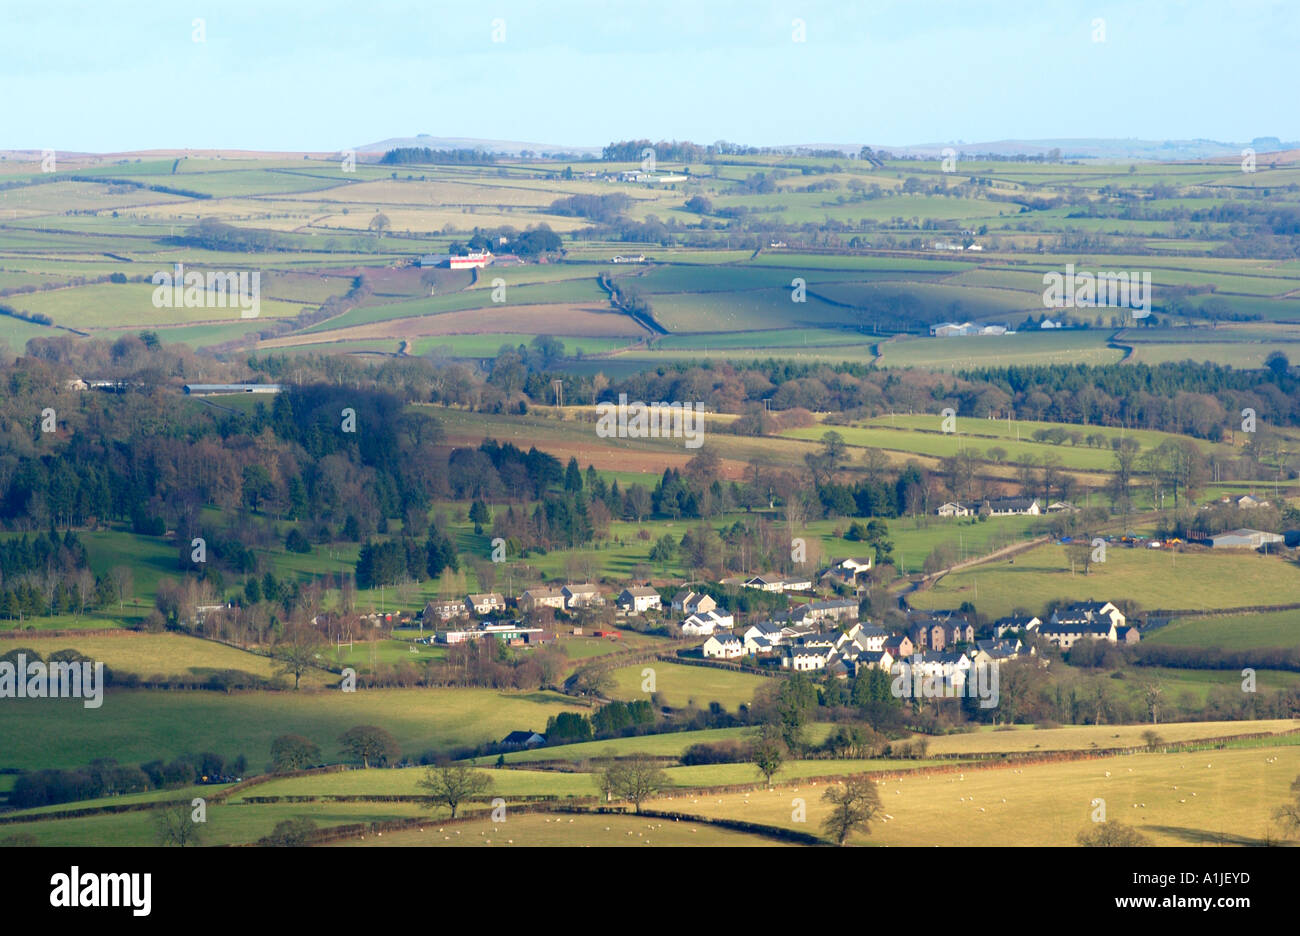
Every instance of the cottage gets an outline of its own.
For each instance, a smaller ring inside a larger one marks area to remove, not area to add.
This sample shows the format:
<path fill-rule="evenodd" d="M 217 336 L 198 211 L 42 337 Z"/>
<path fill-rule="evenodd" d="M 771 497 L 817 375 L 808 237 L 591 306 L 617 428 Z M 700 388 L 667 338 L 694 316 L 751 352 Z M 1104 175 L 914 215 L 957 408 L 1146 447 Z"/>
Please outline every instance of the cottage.
<path fill-rule="evenodd" d="M 485 615 L 505 610 L 505 599 L 498 593 L 485 593 L 483 594 L 469 594 L 465 600 L 465 606 L 468 613 L 472 614 Z"/>
<path fill-rule="evenodd" d="M 423 621 L 432 625 L 450 620 L 466 613 L 466 607 L 463 602 L 452 599 L 431 601 L 427 603 L 421 615 Z"/>
<path fill-rule="evenodd" d="M 1118 643 L 1129 645 L 1134 645 L 1141 641 L 1141 636 L 1136 626 L 1129 626 L 1116 627 L 1116 639 Z"/>
<path fill-rule="evenodd" d="M 518 749 L 535 747 L 545 743 L 545 735 L 532 731 L 522 731 L 518 730 L 511 732 L 499 742 L 501 747 Z"/>
<path fill-rule="evenodd" d="M 534 587 L 525 590 L 519 600 L 519 608 L 526 613 L 534 612 L 546 608 L 561 610 L 565 607 L 566 599 L 562 589 L 542 587 Z"/>

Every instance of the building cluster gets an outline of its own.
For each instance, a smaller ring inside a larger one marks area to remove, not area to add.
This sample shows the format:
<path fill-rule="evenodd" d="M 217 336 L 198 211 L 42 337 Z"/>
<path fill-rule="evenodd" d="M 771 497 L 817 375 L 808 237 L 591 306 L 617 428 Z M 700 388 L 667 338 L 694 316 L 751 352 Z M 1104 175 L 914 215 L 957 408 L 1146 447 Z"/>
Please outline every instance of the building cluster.
<path fill-rule="evenodd" d="M 959 323 L 945 322 L 930 326 L 929 330 L 930 336 L 941 337 L 996 336 L 1016 333 L 1003 323 L 992 323 L 978 324 L 969 322 Z"/>

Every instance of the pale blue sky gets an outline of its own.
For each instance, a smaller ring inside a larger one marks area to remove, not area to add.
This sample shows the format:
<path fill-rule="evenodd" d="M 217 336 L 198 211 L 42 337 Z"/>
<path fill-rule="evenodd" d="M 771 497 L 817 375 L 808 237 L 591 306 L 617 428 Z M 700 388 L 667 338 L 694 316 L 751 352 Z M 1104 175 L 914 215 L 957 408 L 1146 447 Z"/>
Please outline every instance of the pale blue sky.
<path fill-rule="evenodd" d="M 110 151 L 164 147 L 334 150 L 415 133 L 591 146 L 635 136 L 752 143 L 913 143 L 1066 137 L 1207 138 L 1239 143 L 1260 136 L 1300 139 L 1296 51 L 1300 46 L 1300 3 L 1292 0 L 1106 2 L 1102 0 L 1006 0 L 1002 2 L 737 2 L 705 0 L 568 0 L 433 2 L 229 2 L 225 0 L 109 0 L 93 5 L 55 0 L 0 0 L 0 148 Z M 206 20 L 206 43 L 192 42 L 192 19 Z M 806 22 L 806 42 L 792 42 L 793 19 Z M 1106 42 L 1093 42 L 1093 19 L 1105 19 Z M 493 19 L 505 22 L 505 42 L 492 43 Z"/>

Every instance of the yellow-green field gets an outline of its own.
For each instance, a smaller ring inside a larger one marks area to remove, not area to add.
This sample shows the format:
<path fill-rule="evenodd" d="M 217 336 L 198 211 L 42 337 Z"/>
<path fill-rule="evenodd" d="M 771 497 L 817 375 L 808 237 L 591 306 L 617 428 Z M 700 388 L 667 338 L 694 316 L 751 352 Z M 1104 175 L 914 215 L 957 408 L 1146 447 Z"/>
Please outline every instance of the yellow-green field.
<path fill-rule="evenodd" d="M 1079 832 L 1090 828 L 1095 799 L 1105 800 L 1107 818 L 1135 827 L 1157 845 L 1257 844 L 1283 836 L 1271 812 L 1291 798 L 1289 787 L 1300 771 L 1300 746 L 1177 754 L 1143 754 L 1049 764 L 991 768 L 878 781 L 884 815 L 893 817 L 872 825 L 870 835 L 855 834 L 850 843 L 868 845 L 968 845 L 972 846 L 1073 845 Z M 737 819 L 817 833 L 825 816 L 824 783 L 784 785 L 774 789 L 696 797 L 685 808 L 680 800 L 652 800 L 648 808 L 680 810 L 703 816 Z M 798 799 L 806 808 L 806 821 L 796 822 Z"/>
<path fill-rule="evenodd" d="M 615 684 L 609 693 L 612 698 L 628 701 L 642 699 L 649 700 L 652 692 L 661 693 L 667 705 L 675 707 L 693 706 L 699 708 L 707 708 L 711 702 L 717 702 L 729 710 L 735 710 L 742 704 L 750 703 L 758 687 L 767 681 L 766 677 L 702 666 L 688 666 L 652 660 L 645 663 L 619 668 L 612 671 Z"/>
<path fill-rule="evenodd" d="M 607 847 L 716 846 L 733 847 L 786 845 L 778 839 L 717 828 L 704 823 L 609 814 L 604 815 L 525 813 L 513 815 L 507 810 L 504 821 L 494 822 L 489 819 L 439 826 L 432 821 L 425 827 L 348 839 L 330 844 L 345 846 L 433 847 Z"/>
<path fill-rule="evenodd" d="M 1013 561 L 1004 560 L 968 568 L 945 576 L 930 589 L 916 593 L 908 599 L 917 608 L 955 608 L 970 600 L 988 617 L 1003 616 L 1020 607 L 1039 613 L 1048 602 L 1060 599 L 1073 600 L 1130 598 L 1146 609 L 1210 609 L 1300 603 L 1300 567 L 1279 557 L 1260 555 L 1247 551 L 1179 551 L 1132 549 L 1111 543 L 1104 563 L 1094 563 L 1086 576 L 1081 568 L 1072 574 L 1066 547 L 1049 543 L 1016 556 Z"/>
<path fill-rule="evenodd" d="M 174 633 L 151 634 L 125 632 L 120 635 L 96 636 L 46 637 L 24 635 L 0 643 L 0 652 L 19 647 L 30 647 L 45 657 L 58 650 L 74 649 L 95 661 L 102 662 L 112 670 L 148 678 L 158 675 L 165 677 L 187 676 L 202 677 L 223 670 L 238 670 L 267 679 L 274 678 L 274 661 L 267 657 L 211 641 Z M 338 676 L 314 668 L 302 676 L 302 686 L 321 686 L 338 683 Z M 283 686 L 292 687 L 292 676 L 280 678 Z"/>

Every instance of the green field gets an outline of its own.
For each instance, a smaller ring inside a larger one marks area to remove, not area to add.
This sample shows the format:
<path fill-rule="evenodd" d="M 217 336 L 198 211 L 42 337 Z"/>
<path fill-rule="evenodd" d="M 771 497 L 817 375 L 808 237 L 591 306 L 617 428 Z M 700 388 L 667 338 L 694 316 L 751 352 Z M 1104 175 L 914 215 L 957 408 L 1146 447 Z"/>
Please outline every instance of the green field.
<path fill-rule="evenodd" d="M 652 677 L 655 692 L 659 693 L 668 706 L 708 708 L 710 703 L 717 702 L 728 710 L 736 710 L 740 705 L 751 703 L 756 690 L 768 680 L 764 677 L 704 666 L 688 666 L 654 660 L 643 663 L 612 670 L 615 686 L 609 691 L 612 698 L 624 700 L 650 699 L 650 693 L 642 689 Z"/>
<path fill-rule="evenodd" d="M 127 690 L 108 692 L 100 709 L 85 709 L 79 700 L 0 699 L 0 718 L 6 726 L 7 739 L 0 766 L 26 768 L 81 766 L 98 757 L 112 757 L 125 764 L 207 750 L 231 757 L 244 753 L 255 770 L 269 762 L 271 741 L 283 734 L 300 734 L 318 744 L 329 763 L 341 760 L 337 737 L 352 726 L 374 724 L 392 733 L 407 756 L 418 756 L 422 751 L 497 741 L 513 730 L 544 731 L 548 716 L 578 707 L 553 692 L 515 693 L 484 689 L 420 689 L 360 690 L 354 693 L 330 691 L 218 693 Z"/>
<path fill-rule="evenodd" d="M 1058 600 L 1084 600 L 1112 596 L 1129 597 L 1145 609 L 1208 609 L 1300 603 L 1300 569 L 1279 557 L 1203 550 L 1181 553 L 1164 550 L 1129 549 L 1111 543 L 1105 563 L 1093 564 L 1086 576 L 1080 569 L 1072 574 L 1066 547 L 1051 543 L 1017 555 L 1013 561 L 1001 561 L 973 567 L 944 576 L 931 589 L 913 594 L 910 602 L 918 608 L 956 608 L 964 601 L 975 602 L 983 614 L 993 617 L 1007 615 L 1018 607 L 1039 613 L 1047 603 Z"/>

